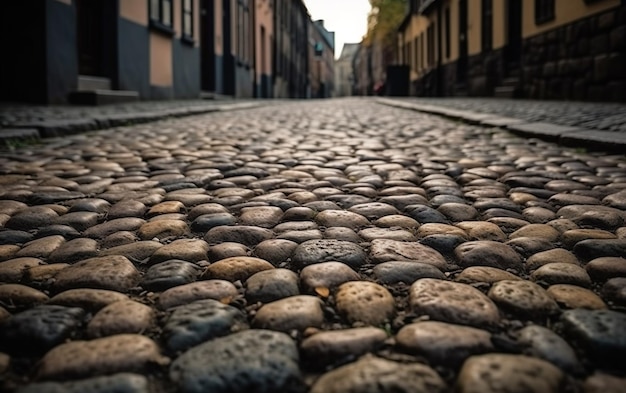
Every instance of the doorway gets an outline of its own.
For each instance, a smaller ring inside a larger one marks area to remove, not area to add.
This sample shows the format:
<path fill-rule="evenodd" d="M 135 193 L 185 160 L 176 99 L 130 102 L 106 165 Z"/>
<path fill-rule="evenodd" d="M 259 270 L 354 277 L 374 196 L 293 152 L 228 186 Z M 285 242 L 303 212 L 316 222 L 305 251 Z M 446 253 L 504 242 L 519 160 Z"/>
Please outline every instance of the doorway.
<path fill-rule="evenodd" d="M 200 5 L 201 7 L 201 62 L 201 90 L 209 92 L 216 92 L 215 48 L 215 5 L 213 0 L 202 0 Z"/>
<path fill-rule="evenodd" d="M 519 70 L 522 47 L 522 0 L 507 0 L 507 45 L 505 49 L 505 64 L 507 76 Z"/>
<path fill-rule="evenodd" d="M 118 1 L 96 0 L 75 0 L 77 24 L 76 22 L 78 62 L 79 74 L 93 76 L 112 78 L 114 74 L 117 49 L 117 25 L 116 20 L 118 13 Z"/>

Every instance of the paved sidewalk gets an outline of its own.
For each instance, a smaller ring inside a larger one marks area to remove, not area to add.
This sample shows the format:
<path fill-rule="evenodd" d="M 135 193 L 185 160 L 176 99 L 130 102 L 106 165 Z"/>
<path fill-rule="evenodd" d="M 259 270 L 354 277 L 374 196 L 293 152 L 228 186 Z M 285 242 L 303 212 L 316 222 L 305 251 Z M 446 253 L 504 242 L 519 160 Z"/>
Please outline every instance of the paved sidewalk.
<path fill-rule="evenodd" d="M 267 104 L 274 101 L 252 100 L 176 100 L 172 101 L 149 101 L 101 106 L 81 106 L 59 105 L 52 106 L 15 104 L 0 104 L 0 145 L 10 146 L 19 141 L 32 141 L 40 138 L 60 136 L 124 125 L 143 123 L 159 120 L 170 117 L 179 117 L 219 111 L 246 109 Z"/>
<path fill-rule="evenodd" d="M 623 150 L 626 146 L 626 104 L 616 103 L 598 103 L 482 98 L 385 98 L 377 100 L 383 104 L 440 115 L 486 126 L 501 127 L 518 134 L 555 141 L 565 145 L 615 150 Z"/>

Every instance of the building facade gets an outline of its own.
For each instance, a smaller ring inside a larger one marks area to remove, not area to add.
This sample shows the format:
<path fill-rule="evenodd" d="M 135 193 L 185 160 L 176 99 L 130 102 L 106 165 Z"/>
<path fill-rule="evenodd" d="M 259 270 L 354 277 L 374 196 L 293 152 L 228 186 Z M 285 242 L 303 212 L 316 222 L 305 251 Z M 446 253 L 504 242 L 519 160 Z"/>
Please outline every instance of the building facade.
<path fill-rule="evenodd" d="M 111 0 L 107 1 L 85 0 L 0 1 L 0 23 L 3 29 L 1 44 L 6 53 L 13 54 L 10 61 L 4 62 L 0 82 L 1 99 L 41 103 L 62 103 L 74 100 L 87 103 L 110 100 L 157 99 L 198 97 L 200 90 L 200 61 L 199 3 L 193 0 Z M 28 31 L 23 40 L 16 40 L 14 34 L 19 31 Z"/>
<path fill-rule="evenodd" d="M 548 99 L 604 100 L 625 101 L 626 80 L 626 9 L 621 0 L 411 0 L 407 15 L 398 32 L 398 63 L 410 66 L 411 94 L 426 96 L 452 96 L 457 95 L 515 97 Z"/>
<path fill-rule="evenodd" d="M 334 68 L 335 76 L 335 92 L 334 96 L 340 97 L 353 95 L 352 86 L 355 79 L 353 67 L 354 59 L 357 53 L 359 46 L 357 43 L 346 43 L 343 47 L 339 58 L 335 62 Z"/>
<path fill-rule="evenodd" d="M 335 78 L 334 61 L 334 33 L 327 30 L 324 26 L 324 20 L 311 21 L 309 31 L 310 35 L 309 40 L 309 53 L 310 87 L 310 97 L 315 98 L 326 98 L 331 97 L 334 93 Z"/>
<path fill-rule="evenodd" d="M 0 100 L 49 104 L 65 103 L 100 104 L 137 100 L 228 97 L 245 98 L 257 97 L 304 98 L 310 95 L 312 54 L 308 39 L 312 23 L 307 9 L 302 0 L 22 0 L 0 2 L 0 43 L 8 61 L 3 61 L 0 76 Z M 326 97 L 332 93 L 333 74 L 334 33 L 326 31 L 322 24 L 315 29 L 325 46 L 323 76 Z M 28 31 L 16 40 L 15 33 Z"/>
<path fill-rule="evenodd" d="M 273 80 L 272 76 L 273 60 L 273 39 L 274 35 L 273 22 L 273 7 L 272 0 L 256 0 L 256 4 L 254 8 L 255 32 L 255 50 L 254 48 L 255 56 L 255 97 L 266 98 L 273 97 Z"/>

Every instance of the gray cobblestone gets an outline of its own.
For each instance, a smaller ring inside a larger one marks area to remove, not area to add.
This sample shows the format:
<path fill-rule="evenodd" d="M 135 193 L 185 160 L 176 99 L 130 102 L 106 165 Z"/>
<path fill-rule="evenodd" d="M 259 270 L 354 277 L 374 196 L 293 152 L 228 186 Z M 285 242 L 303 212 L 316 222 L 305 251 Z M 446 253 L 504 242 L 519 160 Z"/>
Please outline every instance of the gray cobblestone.
<path fill-rule="evenodd" d="M 483 99 L 443 111 L 437 100 L 428 101 L 432 111 L 469 119 L 472 124 L 380 104 L 367 98 L 328 101 L 288 102 L 251 109 L 249 103 L 210 103 L 247 110 L 186 116 L 204 110 L 192 102 L 98 109 L 43 109 L 34 116 L 60 118 L 94 117 L 97 110 L 119 122 L 133 116 L 149 118 L 159 108 L 175 109 L 166 119 L 50 139 L 0 154 L 0 331 L 11 343 L 0 342 L 0 391 L 105 391 L 104 382 L 123 391 L 291 391 L 299 393 L 325 391 L 468 391 L 583 391 L 602 383 L 619 383 L 623 370 L 626 282 L 624 275 L 626 159 L 622 152 L 588 151 L 509 134 L 505 129 L 481 125 L 490 118 L 462 113 L 481 105 L 513 105 Z M 559 108 L 518 102 L 492 119 L 503 124 L 510 117 L 616 133 L 608 124 L 619 123 L 618 105 Z M 40 310 L 73 310 L 65 317 L 36 322 Z M 3 119 L 27 120 L 17 111 Z M 411 100 L 398 100 L 400 106 L 411 106 Z"/>

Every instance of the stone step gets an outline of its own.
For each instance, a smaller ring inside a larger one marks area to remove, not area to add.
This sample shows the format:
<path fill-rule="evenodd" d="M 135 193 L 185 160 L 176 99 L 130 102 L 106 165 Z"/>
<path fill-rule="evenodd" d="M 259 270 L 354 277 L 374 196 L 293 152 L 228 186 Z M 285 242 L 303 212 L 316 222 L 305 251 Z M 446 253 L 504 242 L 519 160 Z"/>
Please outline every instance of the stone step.
<path fill-rule="evenodd" d="M 80 91 L 106 90 L 111 90 L 111 82 L 109 78 L 95 76 L 83 75 L 78 75 L 78 85 L 77 90 Z"/>
<path fill-rule="evenodd" d="M 213 92 L 206 91 L 202 91 L 200 94 L 200 98 L 206 100 L 222 100 L 233 99 L 233 97 L 228 95 L 224 95 Z"/>
<path fill-rule="evenodd" d="M 69 94 L 69 103 L 80 105 L 102 105 L 131 102 L 135 102 L 139 100 L 139 93 L 135 91 L 115 90 L 103 90 L 98 89 L 94 90 L 76 91 Z"/>

